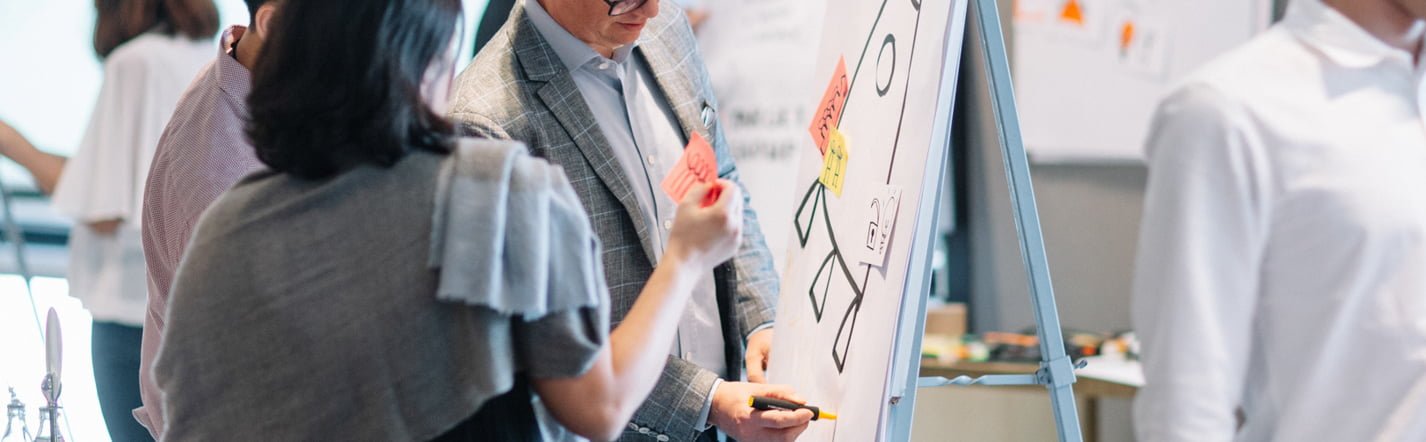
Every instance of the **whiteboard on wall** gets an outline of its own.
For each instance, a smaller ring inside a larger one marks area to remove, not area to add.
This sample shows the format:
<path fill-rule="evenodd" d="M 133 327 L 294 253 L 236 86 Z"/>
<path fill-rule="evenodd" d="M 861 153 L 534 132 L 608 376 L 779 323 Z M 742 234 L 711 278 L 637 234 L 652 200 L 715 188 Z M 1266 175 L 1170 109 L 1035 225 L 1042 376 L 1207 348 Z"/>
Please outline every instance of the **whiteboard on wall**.
<path fill-rule="evenodd" d="M 905 295 L 923 296 L 929 253 L 915 254 L 912 249 L 931 243 L 937 188 L 947 156 L 952 103 L 964 27 L 966 0 L 829 0 L 813 76 L 818 90 L 803 99 L 815 104 L 811 121 L 804 121 L 796 167 L 794 210 L 788 229 L 787 265 L 783 268 L 777 323 L 769 374 L 769 382 L 789 385 L 810 402 L 839 414 L 839 419 L 812 422 L 801 440 L 862 442 L 886 439 L 891 389 L 909 374 L 894 360 L 903 316 Z"/>
<path fill-rule="evenodd" d="M 1013 15 L 1013 74 L 1025 145 L 1035 162 L 1116 161 L 1142 162 L 1142 148 L 1156 104 L 1180 81 L 1207 62 L 1266 29 L 1271 21 L 1272 0 L 1016 0 Z"/>

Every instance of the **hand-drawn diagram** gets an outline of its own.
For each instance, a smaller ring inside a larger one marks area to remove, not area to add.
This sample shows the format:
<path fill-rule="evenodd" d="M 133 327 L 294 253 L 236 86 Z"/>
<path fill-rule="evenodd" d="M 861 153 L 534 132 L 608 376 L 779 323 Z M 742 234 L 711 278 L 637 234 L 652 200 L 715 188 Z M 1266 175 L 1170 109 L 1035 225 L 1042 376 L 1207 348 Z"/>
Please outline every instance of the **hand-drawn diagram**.
<path fill-rule="evenodd" d="M 945 148 L 945 129 L 950 120 L 948 95 L 958 60 L 946 61 L 947 45 L 960 46 L 960 35 L 949 35 L 953 0 L 829 0 L 816 76 L 820 99 L 803 144 L 796 189 L 797 203 L 783 277 L 770 376 L 771 382 L 792 385 L 802 396 L 843 416 L 838 421 L 812 424 L 802 439 L 863 441 L 881 439 L 891 363 L 908 271 L 918 271 L 925 263 L 911 263 L 912 240 L 922 208 L 926 180 L 934 180 Z"/>
<path fill-rule="evenodd" d="M 850 350 L 851 336 L 855 330 L 857 317 L 865 297 L 866 283 L 873 267 L 867 264 L 861 278 L 855 276 L 837 240 L 830 212 L 827 208 L 828 189 L 820 179 L 810 185 L 802 198 L 794 220 L 799 246 L 804 250 L 809 249 L 809 239 L 817 223 L 825 229 L 830 247 L 807 290 L 817 322 L 822 321 L 829 292 L 835 281 L 841 281 L 852 291 L 853 297 L 843 310 L 831 354 L 838 371 L 844 371 L 847 355 Z M 876 76 L 874 87 L 877 100 L 887 98 L 897 80 L 897 47 L 895 30 L 879 27 L 892 0 L 883 0 L 863 47 L 860 56 L 856 59 L 847 90 L 855 90 L 864 67 L 869 63 Z M 913 11 L 915 24 L 910 37 L 910 48 L 904 56 L 900 91 L 899 104 L 903 111 L 910 92 L 908 67 L 916 55 L 916 34 L 919 30 L 921 7 L 920 0 L 908 0 L 909 8 Z M 839 123 L 851 104 L 853 95 L 848 93 L 843 101 L 827 109 L 836 112 L 835 117 L 828 115 L 825 119 L 831 127 L 823 127 L 820 141 L 814 131 L 814 141 L 825 145 L 828 130 L 837 132 Z M 895 166 L 895 153 L 900 143 L 900 130 L 889 142 L 891 154 L 886 166 L 885 184 L 890 186 Z M 834 99 L 839 95 L 835 84 L 844 79 L 833 77 L 834 86 L 823 99 Z M 879 48 L 871 61 L 867 57 L 874 39 L 880 42 Z M 842 62 L 839 58 L 838 73 L 842 73 Z M 864 148 L 883 147 L 867 144 Z M 822 217 L 816 216 L 820 206 Z M 825 148 L 820 148 L 824 155 L 828 154 Z"/>

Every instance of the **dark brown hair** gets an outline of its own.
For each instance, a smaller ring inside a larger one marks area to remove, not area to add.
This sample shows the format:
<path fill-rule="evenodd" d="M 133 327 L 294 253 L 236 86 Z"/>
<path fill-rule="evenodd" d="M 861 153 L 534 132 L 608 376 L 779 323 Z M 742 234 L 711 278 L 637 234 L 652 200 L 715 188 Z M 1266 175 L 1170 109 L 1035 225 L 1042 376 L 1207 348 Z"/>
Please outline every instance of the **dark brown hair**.
<path fill-rule="evenodd" d="M 212 0 L 95 0 L 97 15 L 94 36 L 94 49 L 100 58 L 105 58 L 118 46 L 156 27 L 162 32 L 172 35 L 179 35 L 197 40 L 211 38 L 216 34 L 219 22 L 217 9 Z"/>
<path fill-rule="evenodd" d="M 326 178 L 360 165 L 392 166 L 412 150 L 447 153 L 455 133 L 454 125 L 431 109 L 422 95 L 422 83 L 433 62 L 447 50 L 462 15 L 460 0 L 304 0 L 284 3 L 272 26 L 271 36 L 264 42 L 262 58 L 253 70 L 253 86 L 248 98 L 249 116 L 246 131 L 255 148 L 257 158 L 273 170 L 308 179 Z"/>

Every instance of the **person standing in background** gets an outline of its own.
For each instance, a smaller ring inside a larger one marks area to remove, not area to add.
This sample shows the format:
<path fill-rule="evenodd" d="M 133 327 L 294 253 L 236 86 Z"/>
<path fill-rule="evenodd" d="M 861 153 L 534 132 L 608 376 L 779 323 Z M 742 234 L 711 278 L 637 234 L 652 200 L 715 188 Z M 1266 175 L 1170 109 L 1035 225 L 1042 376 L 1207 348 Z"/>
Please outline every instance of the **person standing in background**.
<path fill-rule="evenodd" d="M 1135 430 L 1139 441 L 1426 441 L 1426 193 L 1420 190 L 1426 171 L 1426 146 L 1423 35 L 1426 31 L 1426 0 L 1295 0 L 1282 23 L 1206 67 L 1160 104 L 1147 145 L 1149 176 L 1134 283 L 1132 318 L 1140 337 L 1146 384 L 1135 398 Z"/>
<path fill-rule="evenodd" d="M 71 296 L 80 299 L 93 316 L 92 347 L 95 382 L 104 419 L 113 440 L 137 441 L 151 438 L 130 413 L 139 405 L 139 358 L 147 290 L 139 227 L 144 180 L 160 133 L 172 114 L 179 97 L 208 59 L 218 24 L 217 8 L 211 0 L 97 0 L 94 49 L 103 62 L 103 84 L 80 145 L 71 159 L 41 151 L 12 128 L 0 121 L 0 153 L 28 169 L 42 192 L 51 193 L 55 210 L 77 221 L 70 233 L 68 279 Z"/>
<path fill-rule="evenodd" d="M 143 198 L 142 241 L 148 279 L 148 296 L 139 373 L 143 405 L 133 414 L 158 440 L 164 429 L 161 396 L 152 376 L 153 359 L 158 350 L 165 323 L 168 296 L 174 276 L 198 219 L 212 202 L 246 175 L 263 168 L 242 130 L 247 116 L 247 98 L 251 85 L 251 72 L 269 35 L 270 24 L 281 0 L 245 0 L 250 19 L 248 27 L 234 26 L 224 32 L 217 57 L 204 68 L 181 98 L 159 141 L 147 179 Z"/>

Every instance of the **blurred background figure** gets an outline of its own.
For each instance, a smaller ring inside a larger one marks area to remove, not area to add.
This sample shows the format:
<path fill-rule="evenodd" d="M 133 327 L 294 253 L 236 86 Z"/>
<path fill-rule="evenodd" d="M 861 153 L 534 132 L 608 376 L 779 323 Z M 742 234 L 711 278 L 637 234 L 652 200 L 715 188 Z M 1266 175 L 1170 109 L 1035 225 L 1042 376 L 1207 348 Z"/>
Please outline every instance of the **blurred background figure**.
<path fill-rule="evenodd" d="M 218 29 L 218 12 L 211 0 L 97 0 L 93 49 L 103 61 L 104 78 L 95 107 L 77 152 L 71 159 L 41 151 L 18 132 L 0 120 L 0 154 L 17 162 L 32 174 L 40 190 L 53 196 L 52 204 L 59 212 L 76 220 L 76 227 L 70 232 L 69 284 L 71 295 L 81 300 L 93 315 L 92 342 L 94 375 L 103 414 L 112 438 L 125 441 L 150 439 L 129 412 L 139 406 L 138 364 L 146 297 L 146 281 L 139 229 L 143 183 L 157 141 L 182 92 L 211 55 L 212 39 Z"/>
<path fill-rule="evenodd" d="M 1423 128 L 1422 36 L 1426 29 L 1426 0 L 1295 0 L 1282 23 L 1206 67 L 1160 105 L 1147 145 L 1149 175 L 1134 286 L 1133 322 L 1141 338 L 1145 384 L 1136 398 L 1134 424 L 1139 441 L 1426 440 L 1426 215 L 1426 194 L 1418 190 L 1426 169 L 1426 132 Z"/>

